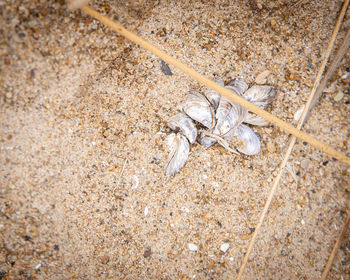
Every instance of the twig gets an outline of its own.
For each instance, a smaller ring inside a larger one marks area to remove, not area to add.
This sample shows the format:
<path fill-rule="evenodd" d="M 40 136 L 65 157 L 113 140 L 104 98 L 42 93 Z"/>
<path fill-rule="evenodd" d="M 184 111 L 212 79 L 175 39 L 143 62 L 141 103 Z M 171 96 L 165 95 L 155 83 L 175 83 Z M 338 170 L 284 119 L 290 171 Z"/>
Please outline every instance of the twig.
<path fill-rule="evenodd" d="M 246 108 L 250 111 L 262 117 L 273 124 L 320 150 L 329 155 L 350 166 L 350 158 L 330 146 L 303 132 L 296 128 L 292 125 L 282 120 L 270 113 L 251 103 L 242 97 L 235 94 L 231 91 L 221 86 L 200 74 L 191 68 L 182 63 L 138 36 L 124 28 L 123 26 L 105 16 L 104 16 L 88 6 L 82 6 L 81 10 L 98 20 L 118 33 L 153 53 L 169 64 L 174 66 L 193 78 L 199 82 L 216 91 L 222 95 L 228 98 L 232 101 Z"/>
<path fill-rule="evenodd" d="M 329 80 L 332 76 L 338 67 L 342 59 L 346 53 L 349 48 L 350 44 L 350 29 L 349 29 L 346 34 L 342 44 L 339 48 L 332 61 L 332 62 L 328 68 L 326 73 L 323 78 L 315 93 L 310 109 L 311 110 L 315 105 L 321 96 L 323 91 L 327 84 Z"/>
<path fill-rule="evenodd" d="M 335 244 L 329 257 L 326 265 L 323 271 L 321 278 L 321 280 L 325 280 L 332 265 L 334 259 L 344 237 L 350 224 L 350 211 L 346 219 L 345 224 L 335 243 Z"/>
<path fill-rule="evenodd" d="M 246 264 L 248 260 L 249 256 L 261 227 L 270 205 L 275 192 L 279 183 L 281 177 L 284 171 L 284 168 L 287 163 L 297 138 L 293 135 L 290 141 L 286 152 L 282 161 L 280 165 L 278 174 L 269 193 L 268 197 L 263 210 L 260 216 L 259 221 L 256 227 L 251 240 L 250 241 L 245 255 L 238 273 L 237 280 L 241 278 Z M 304 122 L 307 114 L 315 95 L 316 90 L 319 84 L 328 59 L 335 42 L 336 36 L 340 28 L 341 23 L 345 14 L 349 1 L 350 0 L 345 0 L 343 4 L 342 8 L 337 20 L 333 33 L 326 50 L 325 55 L 317 74 L 313 87 L 306 104 L 301 117 L 296 127 L 300 130 Z"/>

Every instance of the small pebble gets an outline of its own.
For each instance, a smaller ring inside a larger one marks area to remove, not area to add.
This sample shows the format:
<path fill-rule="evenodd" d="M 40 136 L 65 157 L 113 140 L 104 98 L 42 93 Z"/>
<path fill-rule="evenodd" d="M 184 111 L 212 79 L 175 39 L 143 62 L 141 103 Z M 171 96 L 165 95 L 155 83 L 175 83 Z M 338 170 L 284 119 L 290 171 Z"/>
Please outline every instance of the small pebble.
<path fill-rule="evenodd" d="M 149 209 L 146 205 L 144 212 L 144 216 L 146 217 L 147 216 L 149 212 Z"/>
<path fill-rule="evenodd" d="M 301 220 L 301 224 L 304 225 L 305 225 L 305 221 L 303 220 Z"/>
<path fill-rule="evenodd" d="M 147 248 L 144 252 L 144 257 L 146 258 L 150 257 L 152 253 L 151 248 Z"/>
<path fill-rule="evenodd" d="M 188 247 L 190 251 L 194 251 L 192 252 L 198 251 L 198 246 L 192 243 L 188 243 Z"/>
<path fill-rule="evenodd" d="M 342 91 L 338 91 L 338 93 L 333 97 L 336 102 L 340 101 L 344 96 L 344 93 Z"/>
<path fill-rule="evenodd" d="M 7 99 L 11 99 L 13 95 L 12 92 L 11 93 L 10 91 L 6 93 L 6 97 Z"/>
<path fill-rule="evenodd" d="M 161 61 L 161 70 L 164 74 L 170 76 L 174 74 L 172 73 L 170 68 L 169 67 L 167 63 L 162 60 Z"/>
<path fill-rule="evenodd" d="M 41 267 L 41 263 L 39 263 L 39 264 L 35 266 L 36 271 L 37 270 Z"/>
<path fill-rule="evenodd" d="M 268 70 L 264 70 L 264 71 L 257 75 L 256 80 L 255 78 L 255 83 L 259 85 L 264 84 L 266 83 L 267 79 L 267 78 L 270 74 L 271 72 Z"/>
<path fill-rule="evenodd" d="M 30 72 L 30 77 L 33 78 L 35 77 L 35 69 L 31 69 Z"/>
<path fill-rule="evenodd" d="M 301 168 L 305 170 L 309 169 L 309 168 L 311 164 L 311 160 L 307 159 L 303 159 L 300 164 Z"/>
<path fill-rule="evenodd" d="M 109 261 L 110 260 L 109 256 L 105 255 L 106 256 L 102 256 L 101 259 L 101 263 L 103 264 L 107 264 Z"/>
<path fill-rule="evenodd" d="M 230 245 L 229 243 L 223 243 L 222 245 L 221 243 L 220 250 L 225 253 L 225 252 L 229 249 Z"/>
<path fill-rule="evenodd" d="M 308 66 L 311 70 L 313 68 L 312 59 L 310 58 L 308 58 Z"/>
<path fill-rule="evenodd" d="M 348 78 L 350 73 L 346 71 L 345 72 L 341 77 L 341 79 L 345 80 L 346 79 Z"/>

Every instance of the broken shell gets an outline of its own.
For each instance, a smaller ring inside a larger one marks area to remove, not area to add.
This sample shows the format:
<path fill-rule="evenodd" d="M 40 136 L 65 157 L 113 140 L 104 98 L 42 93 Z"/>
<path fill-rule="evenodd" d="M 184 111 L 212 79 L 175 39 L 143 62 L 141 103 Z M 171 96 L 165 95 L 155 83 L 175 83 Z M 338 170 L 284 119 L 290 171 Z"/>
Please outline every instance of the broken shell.
<path fill-rule="evenodd" d="M 173 176 L 183 168 L 188 158 L 190 147 L 188 140 L 182 135 L 178 133 L 179 134 L 172 133 L 167 137 L 169 148 L 170 146 L 170 152 L 168 158 L 168 163 L 166 168 L 165 175 L 169 176 Z"/>
<path fill-rule="evenodd" d="M 245 92 L 243 96 L 247 100 L 264 109 L 265 109 L 275 96 L 276 92 L 276 88 L 272 86 L 260 85 L 254 85 Z"/>
<path fill-rule="evenodd" d="M 245 147 L 243 148 L 237 148 L 238 151 L 247 155 L 255 155 L 259 153 L 260 151 L 260 142 L 259 138 L 255 132 L 249 127 L 243 124 L 241 124 L 235 129 L 234 134 L 237 138 L 245 142 Z"/>
<path fill-rule="evenodd" d="M 210 129 L 212 129 L 215 125 L 214 110 L 205 96 L 204 96 L 198 92 L 192 90 L 187 94 L 187 99 L 183 107 L 184 112 L 191 118 L 196 121 L 200 123 L 206 127 Z"/>
<path fill-rule="evenodd" d="M 195 141 L 197 137 L 197 129 L 194 123 L 190 117 L 183 113 L 179 113 L 174 116 L 171 119 L 167 124 L 170 129 L 171 129 L 175 132 L 179 132 L 181 129 L 181 131 L 187 138 L 192 145 Z"/>
<path fill-rule="evenodd" d="M 217 92 L 212 89 L 208 88 L 204 91 L 204 94 L 208 100 L 214 108 L 216 110 L 219 104 L 220 99 L 221 95 Z M 217 77 L 216 79 L 216 83 L 222 86 L 224 86 L 224 83 L 221 78 Z"/>
<path fill-rule="evenodd" d="M 263 118 L 257 115 L 248 112 L 243 122 L 246 123 L 253 125 L 260 126 L 264 126 L 268 125 L 268 122 Z"/>

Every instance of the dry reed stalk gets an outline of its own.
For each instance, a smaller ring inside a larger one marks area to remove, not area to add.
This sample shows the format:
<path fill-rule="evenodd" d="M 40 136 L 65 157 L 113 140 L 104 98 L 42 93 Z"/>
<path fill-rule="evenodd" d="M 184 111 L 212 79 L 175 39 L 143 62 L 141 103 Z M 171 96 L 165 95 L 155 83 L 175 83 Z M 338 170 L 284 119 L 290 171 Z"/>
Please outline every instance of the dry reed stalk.
<path fill-rule="evenodd" d="M 329 257 L 326 265 L 323 271 L 321 278 L 321 280 L 326 280 L 326 278 L 331 267 L 337 252 L 345 235 L 350 224 L 350 211 L 347 217 L 343 228 L 336 241 L 331 253 Z"/>
<path fill-rule="evenodd" d="M 308 143 L 314 147 L 327 154 L 350 166 L 350 158 L 326 144 L 320 141 L 290 124 L 282 120 L 270 113 L 253 104 L 229 90 L 221 86 L 192 69 L 151 44 L 125 28 L 121 25 L 96 11 L 88 6 L 82 6 L 81 10 L 93 17 L 123 36 L 151 52 L 166 62 L 176 67 L 199 82 L 216 91 L 222 95 L 228 98 L 232 101 L 246 108 L 250 111 L 262 117 L 273 124 L 302 140 Z"/>
<path fill-rule="evenodd" d="M 339 48 L 326 72 L 315 93 L 314 98 L 312 102 L 310 110 L 314 107 L 321 96 L 323 91 L 325 88 L 329 80 L 332 76 L 338 67 L 342 59 L 346 53 L 349 48 L 350 44 L 350 29 L 349 29 L 346 34 L 344 38 L 343 42 Z"/>
<path fill-rule="evenodd" d="M 241 279 L 244 269 L 249 257 L 251 251 L 255 242 L 257 235 L 259 232 L 268 210 L 280 180 L 283 174 L 284 168 L 286 165 L 291 154 L 293 148 L 297 138 L 293 135 L 290 141 L 286 152 L 282 161 L 280 165 L 278 174 L 275 179 L 270 191 L 266 202 L 263 210 L 259 218 L 259 220 L 249 244 L 238 273 L 237 280 Z M 335 42 L 336 37 L 340 28 L 341 23 L 344 17 L 346 10 L 348 6 L 349 0 L 345 0 L 339 15 L 334 29 L 330 40 L 326 50 L 325 55 L 318 72 L 311 92 L 308 99 L 304 109 L 301 117 L 296 127 L 300 130 L 303 125 L 307 116 L 309 110 L 314 101 L 316 103 L 315 97 L 316 91 L 319 86 L 321 79 L 323 73 L 330 54 Z"/>

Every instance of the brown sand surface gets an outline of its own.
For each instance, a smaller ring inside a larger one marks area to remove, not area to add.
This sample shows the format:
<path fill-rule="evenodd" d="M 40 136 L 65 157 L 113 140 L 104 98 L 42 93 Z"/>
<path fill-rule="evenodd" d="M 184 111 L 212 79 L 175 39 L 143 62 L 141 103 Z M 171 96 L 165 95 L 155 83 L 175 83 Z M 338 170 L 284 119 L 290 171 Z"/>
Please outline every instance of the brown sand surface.
<path fill-rule="evenodd" d="M 262 151 L 256 156 L 235 155 L 218 146 L 206 149 L 197 144 L 192 146 L 190 159 L 178 175 L 168 178 L 164 175 L 168 152 L 164 138 L 171 132 L 165 124 L 177 111 L 190 88 L 201 90 L 202 86 L 171 66 L 172 76 L 167 76 L 161 70 L 160 60 L 79 11 L 70 12 L 63 1 L 1 0 L 0 5 L 0 274 L 0 279 L 235 279 L 288 141 L 287 133 L 273 126 L 255 128 L 261 137 Z M 242 1 L 140 1 L 93 1 L 91 5 L 100 12 L 118 20 L 129 29 L 208 77 L 221 76 L 226 81 L 233 77 L 244 76 L 251 85 L 258 74 L 267 69 L 272 72 L 266 82 L 277 87 L 277 96 L 268 110 L 283 119 L 296 125 L 293 115 L 306 102 L 343 1 L 272 1 L 262 0 Z M 282 180 L 244 272 L 244 279 L 315 279 L 319 278 L 349 210 L 350 168 L 304 143 L 297 142 Z M 305 131 L 349 155 L 349 76 L 350 56 L 348 52 L 330 83 L 327 92 L 304 127 Z M 348 234 L 336 257 L 329 279 L 350 279 L 350 242 Z M 337 44 L 350 26 L 350 14 L 348 10 Z M 219 249 L 225 242 L 231 246 L 225 253 Z M 197 251 L 189 251 L 189 242 L 199 247 Z"/>

